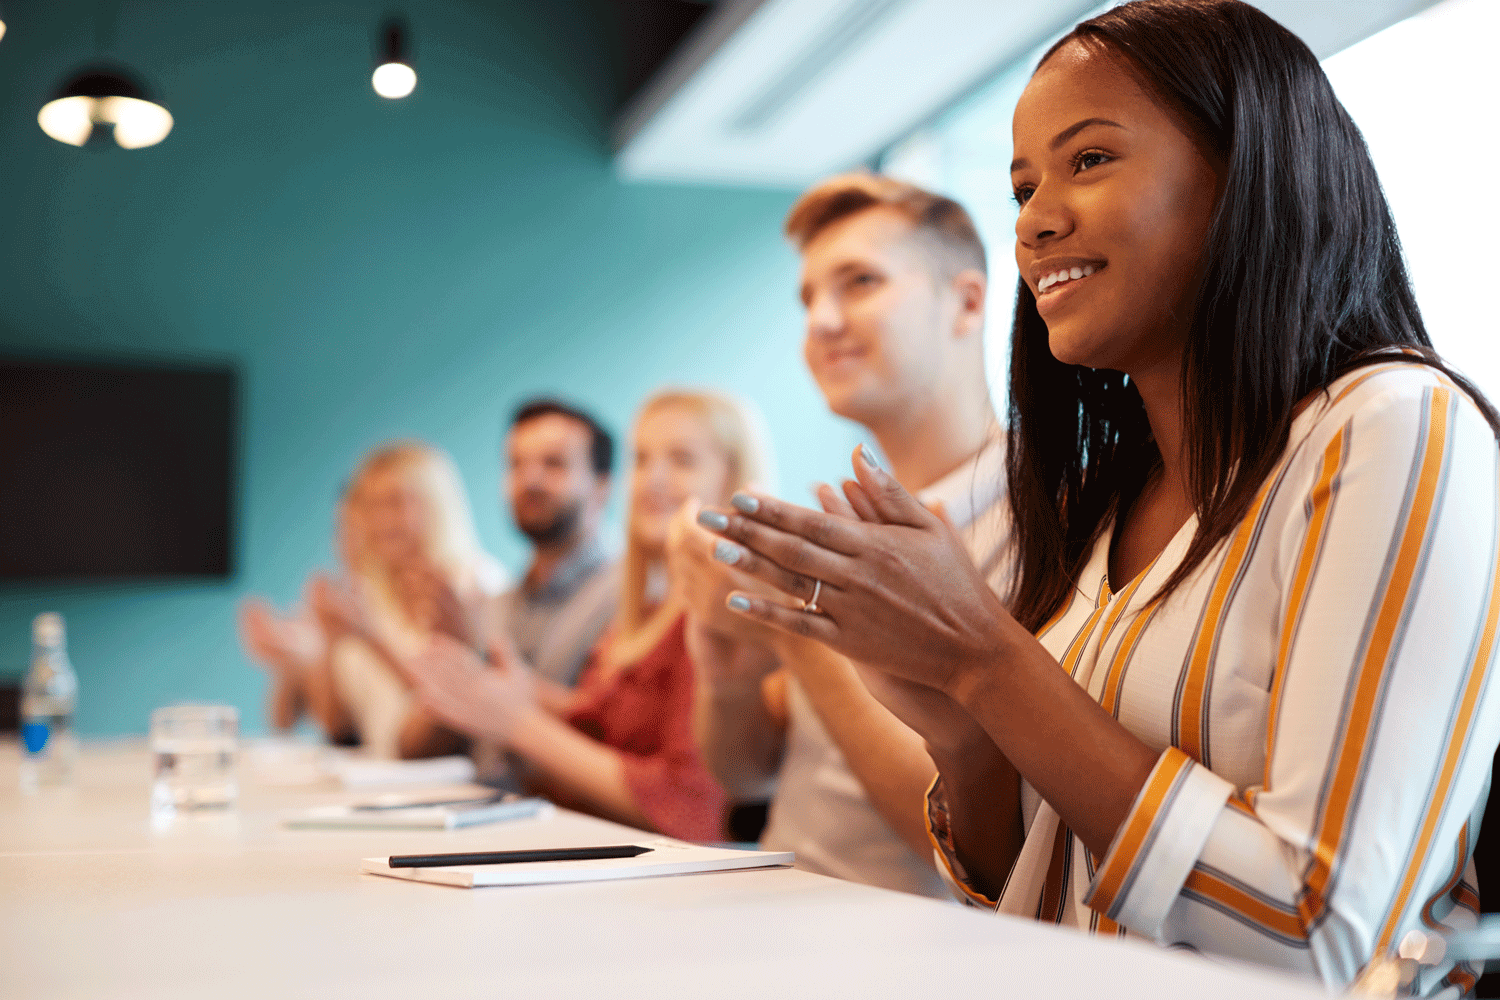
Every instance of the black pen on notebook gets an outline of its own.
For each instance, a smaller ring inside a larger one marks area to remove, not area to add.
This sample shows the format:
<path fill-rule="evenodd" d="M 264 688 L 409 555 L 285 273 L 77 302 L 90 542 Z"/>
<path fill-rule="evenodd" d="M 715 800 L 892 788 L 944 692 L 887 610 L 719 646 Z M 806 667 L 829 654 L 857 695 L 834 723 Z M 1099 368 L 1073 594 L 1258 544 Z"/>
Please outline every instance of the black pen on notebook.
<path fill-rule="evenodd" d="M 613 845 L 609 846 L 444 854 L 391 856 L 387 860 L 390 868 L 446 867 L 451 866 L 629 858 L 651 852 L 651 848 L 634 845 Z"/>

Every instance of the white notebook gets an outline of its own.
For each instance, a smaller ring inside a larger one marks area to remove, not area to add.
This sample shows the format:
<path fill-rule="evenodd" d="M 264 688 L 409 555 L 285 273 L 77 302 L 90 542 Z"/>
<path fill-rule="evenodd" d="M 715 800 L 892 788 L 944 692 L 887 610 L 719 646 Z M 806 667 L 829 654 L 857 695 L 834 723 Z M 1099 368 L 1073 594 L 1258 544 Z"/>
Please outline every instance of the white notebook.
<path fill-rule="evenodd" d="M 465 887 L 529 885 L 572 882 L 600 881 L 788 866 L 795 860 L 792 852 L 745 851 L 703 846 L 663 838 L 639 841 L 640 846 L 650 848 L 650 852 L 631 858 L 539 862 L 424 868 L 390 868 L 387 858 L 365 858 L 360 869 L 368 873 L 404 879 Z"/>
<path fill-rule="evenodd" d="M 477 797 L 449 796 L 437 797 L 429 796 L 383 796 L 355 803 L 317 807 L 286 816 L 283 826 L 295 829 L 453 829 L 519 819 L 548 817 L 556 810 L 551 803 L 541 798 L 526 798 L 516 795 Z"/>

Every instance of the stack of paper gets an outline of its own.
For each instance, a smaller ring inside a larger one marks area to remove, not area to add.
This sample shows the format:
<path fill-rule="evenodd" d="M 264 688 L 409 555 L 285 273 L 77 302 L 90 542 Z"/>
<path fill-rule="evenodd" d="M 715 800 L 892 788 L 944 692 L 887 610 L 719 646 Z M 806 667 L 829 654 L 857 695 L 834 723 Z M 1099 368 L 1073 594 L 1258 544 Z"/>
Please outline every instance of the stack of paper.
<path fill-rule="evenodd" d="M 296 829 L 452 829 L 517 819 L 549 816 L 555 811 L 551 803 L 539 798 L 525 798 L 512 794 L 484 794 L 477 796 L 385 796 L 356 803 L 318 807 L 288 816 L 284 821 L 285 826 Z"/>
<path fill-rule="evenodd" d="M 366 758 L 350 755 L 336 760 L 332 768 L 345 787 L 352 788 L 420 784 L 424 785 L 457 784 L 472 781 L 476 773 L 472 758 L 458 755 L 417 760 L 386 760 Z"/>
<path fill-rule="evenodd" d="M 330 776 L 330 748 L 296 739 L 271 737 L 241 740 L 238 763 L 243 773 L 253 784 L 270 787 L 291 787 L 326 783 Z"/>

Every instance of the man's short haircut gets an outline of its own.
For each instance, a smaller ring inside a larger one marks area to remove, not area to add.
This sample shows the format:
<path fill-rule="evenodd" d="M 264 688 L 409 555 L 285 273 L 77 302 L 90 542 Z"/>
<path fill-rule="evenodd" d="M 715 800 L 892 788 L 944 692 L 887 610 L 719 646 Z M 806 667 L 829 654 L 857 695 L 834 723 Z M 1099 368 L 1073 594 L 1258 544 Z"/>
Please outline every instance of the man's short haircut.
<path fill-rule="evenodd" d="M 614 455 L 614 440 L 608 432 L 590 413 L 556 398 L 538 397 L 523 403 L 515 412 L 509 424 L 511 429 L 529 421 L 551 415 L 561 416 L 582 424 L 590 433 L 590 456 L 592 468 L 596 476 L 605 477 L 611 474 Z"/>
<path fill-rule="evenodd" d="M 944 277 L 951 277 L 968 268 L 987 273 L 985 249 L 970 215 L 958 202 L 902 181 L 866 172 L 854 172 L 831 177 L 820 182 L 801 195 L 790 211 L 784 225 L 785 232 L 801 252 L 820 233 L 834 223 L 872 207 L 885 206 L 896 210 L 910 221 L 918 238 L 925 242 Z"/>

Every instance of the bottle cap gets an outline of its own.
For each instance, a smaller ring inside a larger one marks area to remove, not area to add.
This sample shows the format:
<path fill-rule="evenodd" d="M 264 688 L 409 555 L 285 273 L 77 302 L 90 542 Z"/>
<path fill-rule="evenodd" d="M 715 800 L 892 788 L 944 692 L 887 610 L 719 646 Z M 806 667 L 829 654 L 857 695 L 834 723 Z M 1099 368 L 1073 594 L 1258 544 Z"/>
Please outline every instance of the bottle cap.
<path fill-rule="evenodd" d="M 36 645 L 49 647 L 61 645 L 65 637 L 65 631 L 64 620 L 60 614 L 53 612 L 39 614 L 33 621 L 33 640 Z"/>

